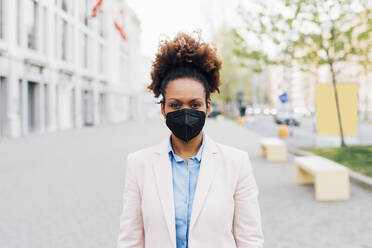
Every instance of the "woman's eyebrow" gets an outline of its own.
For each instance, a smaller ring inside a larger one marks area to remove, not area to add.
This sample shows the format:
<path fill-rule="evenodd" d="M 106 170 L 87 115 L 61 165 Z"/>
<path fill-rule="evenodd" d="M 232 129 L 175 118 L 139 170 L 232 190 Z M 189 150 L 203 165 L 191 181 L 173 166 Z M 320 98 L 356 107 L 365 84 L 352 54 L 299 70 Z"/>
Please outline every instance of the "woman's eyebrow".
<path fill-rule="evenodd" d="M 172 100 L 181 101 L 180 99 L 176 98 L 168 98 L 168 100 Z M 193 98 L 195 99 L 191 99 L 190 102 L 197 100 L 204 100 L 201 98 Z"/>
<path fill-rule="evenodd" d="M 193 102 L 197 100 L 203 101 L 203 99 L 201 98 L 195 98 L 193 99 L 189 102 Z"/>

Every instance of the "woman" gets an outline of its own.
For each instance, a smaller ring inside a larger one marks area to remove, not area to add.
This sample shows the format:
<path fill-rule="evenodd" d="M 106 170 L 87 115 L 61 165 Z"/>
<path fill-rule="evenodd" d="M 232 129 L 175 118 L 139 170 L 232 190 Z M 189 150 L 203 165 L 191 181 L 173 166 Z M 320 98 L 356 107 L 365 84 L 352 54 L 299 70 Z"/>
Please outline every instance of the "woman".
<path fill-rule="evenodd" d="M 247 152 L 217 143 L 202 130 L 206 119 L 210 112 L 210 94 L 219 90 L 220 83 L 219 72 L 221 68 L 221 62 L 218 58 L 215 49 L 200 39 L 184 33 L 178 33 L 174 39 L 161 42 L 151 71 L 152 83 L 148 87 L 156 97 L 162 96 L 161 111 L 172 134 L 157 145 L 128 154 L 123 201 L 123 209 L 120 221 L 120 232 L 118 240 L 118 248 L 140 247 L 153 248 L 252 248 L 263 247 L 260 211 L 257 198 L 258 191 Z"/>

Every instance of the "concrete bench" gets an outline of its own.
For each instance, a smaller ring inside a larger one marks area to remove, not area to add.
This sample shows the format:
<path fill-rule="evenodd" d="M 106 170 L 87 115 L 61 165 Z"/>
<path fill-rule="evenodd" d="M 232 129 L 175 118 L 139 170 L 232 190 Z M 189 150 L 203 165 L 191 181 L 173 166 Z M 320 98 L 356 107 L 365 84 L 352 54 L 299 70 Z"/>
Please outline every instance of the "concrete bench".
<path fill-rule="evenodd" d="M 350 185 L 349 176 L 349 169 L 335 162 L 329 160 L 322 157 L 316 156 L 304 156 L 302 157 L 296 157 L 294 161 L 296 166 L 296 180 L 298 184 L 315 184 L 315 199 L 321 201 L 326 201 L 349 200 L 349 189 Z"/>
<path fill-rule="evenodd" d="M 286 143 L 283 141 L 277 138 L 262 138 L 260 144 L 261 144 L 261 148 L 262 154 L 269 162 L 282 162 L 287 160 L 287 150 Z"/>

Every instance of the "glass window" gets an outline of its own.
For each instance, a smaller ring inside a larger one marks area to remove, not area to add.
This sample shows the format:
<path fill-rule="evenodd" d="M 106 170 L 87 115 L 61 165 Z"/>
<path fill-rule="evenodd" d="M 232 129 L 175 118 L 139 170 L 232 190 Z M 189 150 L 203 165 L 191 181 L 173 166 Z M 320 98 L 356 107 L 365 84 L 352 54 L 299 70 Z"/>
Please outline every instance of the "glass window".
<path fill-rule="evenodd" d="M 61 36 L 62 34 L 61 41 L 61 59 L 65 61 L 67 60 L 67 51 L 68 33 L 68 25 L 66 20 L 63 20 L 62 23 L 62 29 Z"/>
<path fill-rule="evenodd" d="M 102 74 L 105 72 L 104 67 L 104 48 L 103 44 L 99 44 L 99 52 L 98 65 L 99 73 L 103 73 Z"/>
<path fill-rule="evenodd" d="M 81 0 L 80 2 L 79 0 L 79 19 L 82 23 L 84 22 L 85 12 L 85 0 Z"/>
<path fill-rule="evenodd" d="M 97 17 L 98 17 L 98 24 L 99 22 L 98 26 L 99 30 L 97 31 L 99 31 L 99 35 L 102 37 L 104 37 L 104 13 L 100 13 Z"/>
<path fill-rule="evenodd" d="M 80 3 L 81 3 L 80 8 L 80 16 L 81 22 L 85 24 L 87 26 L 88 26 L 89 12 L 89 1 L 87 0 L 81 0 Z"/>
<path fill-rule="evenodd" d="M 0 0 L 0 39 L 3 39 L 4 37 L 4 0 Z"/>
<path fill-rule="evenodd" d="M 84 65 L 84 34 L 81 32 L 80 31 L 78 35 L 79 37 L 78 41 L 79 43 L 78 48 L 77 50 L 79 54 L 78 57 L 79 61 L 77 62 L 79 62 L 79 66 L 83 67 Z"/>
<path fill-rule="evenodd" d="M 58 22 L 59 19 L 57 14 L 55 14 L 54 19 L 54 27 L 55 25 L 54 32 L 54 54 L 55 58 L 56 58 L 60 57 L 58 55 L 58 42 L 59 38 L 58 40 L 59 35 Z"/>
<path fill-rule="evenodd" d="M 75 60 L 77 56 L 75 56 L 75 52 L 77 51 L 79 47 L 77 46 L 76 48 L 75 43 L 75 37 L 74 28 L 70 23 L 68 26 L 68 31 L 67 48 L 67 55 L 68 61 L 76 63 L 75 62 Z"/>
<path fill-rule="evenodd" d="M 83 43 L 83 49 L 82 47 L 83 55 L 83 66 L 84 68 L 88 68 L 88 35 L 86 34 L 84 34 Z"/>
<path fill-rule="evenodd" d="M 74 13 L 74 4 L 73 0 L 61 0 L 60 5 L 61 9 L 65 12 L 70 14 L 71 15 L 75 14 Z M 77 0 L 80 2 L 83 0 Z"/>
<path fill-rule="evenodd" d="M 37 49 L 37 42 L 38 22 L 38 5 L 36 1 L 34 0 L 26 0 L 25 3 L 26 4 L 25 9 L 26 10 L 24 14 L 25 18 L 26 29 L 27 37 L 27 44 L 28 48 L 35 50 Z"/>
<path fill-rule="evenodd" d="M 22 12 L 23 14 L 22 7 L 22 0 L 17 0 L 17 42 L 18 46 L 21 46 L 22 44 L 22 19 Z M 1 1 L 3 0 L 0 0 Z"/>
<path fill-rule="evenodd" d="M 48 42 L 47 38 L 48 32 L 48 24 L 47 26 L 48 20 L 48 14 L 47 9 L 45 6 L 43 9 L 43 49 L 45 56 L 47 53 L 47 46 L 48 46 L 47 42 Z"/>
<path fill-rule="evenodd" d="M 65 10 L 63 11 L 68 12 L 69 8 L 68 10 L 69 5 L 68 7 L 68 1 L 66 0 L 62 0 L 61 2 L 61 6 L 62 10 Z"/>

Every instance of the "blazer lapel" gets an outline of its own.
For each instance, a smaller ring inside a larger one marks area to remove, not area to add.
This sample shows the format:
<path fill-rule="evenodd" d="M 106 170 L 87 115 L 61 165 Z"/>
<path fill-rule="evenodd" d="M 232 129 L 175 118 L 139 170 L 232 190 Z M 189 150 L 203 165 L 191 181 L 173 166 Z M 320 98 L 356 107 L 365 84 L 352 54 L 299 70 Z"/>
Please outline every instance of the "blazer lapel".
<path fill-rule="evenodd" d="M 209 136 L 205 135 L 206 141 L 202 155 L 202 158 L 198 177 L 197 184 L 192 207 L 190 224 L 189 228 L 191 231 L 198 217 L 203 206 L 212 183 L 216 173 L 220 165 L 220 161 L 217 157 L 217 147 L 215 143 Z"/>
<path fill-rule="evenodd" d="M 174 199 L 173 192 L 172 169 L 171 164 L 168 153 L 168 147 L 169 137 L 156 146 L 155 152 L 155 156 L 152 164 L 157 183 L 158 191 L 167 225 L 174 247 L 176 247 L 176 241 L 175 220 Z"/>
<path fill-rule="evenodd" d="M 168 154 L 168 147 L 169 137 L 168 137 L 155 147 L 155 156 L 152 165 L 156 179 L 158 191 L 167 225 L 174 247 L 176 247 L 175 213 L 174 204 L 172 169 Z M 209 136 L 205 134 L 205 145 L 203 150 L 197 185 L 194 197 L 189 229 L 191 230 L 197 219 L 203 206 L 209 190 L 221 162 L 217 157 L 217 147 L 214 141 Z"/>

